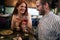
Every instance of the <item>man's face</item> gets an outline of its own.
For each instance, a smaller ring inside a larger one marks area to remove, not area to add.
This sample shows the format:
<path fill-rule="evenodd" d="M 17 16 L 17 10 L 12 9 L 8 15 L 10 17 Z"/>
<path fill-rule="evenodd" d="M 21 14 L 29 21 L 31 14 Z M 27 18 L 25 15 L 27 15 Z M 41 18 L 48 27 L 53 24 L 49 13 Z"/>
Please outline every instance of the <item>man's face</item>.
<path fill-rule="evenodd" d="M 44 15 L 45 13 L 44 7 L 41 3 L 40 5 L 40 1 L 36 1 L 36 5 L 37 9 L 38 10 L 40 15 Z"/>

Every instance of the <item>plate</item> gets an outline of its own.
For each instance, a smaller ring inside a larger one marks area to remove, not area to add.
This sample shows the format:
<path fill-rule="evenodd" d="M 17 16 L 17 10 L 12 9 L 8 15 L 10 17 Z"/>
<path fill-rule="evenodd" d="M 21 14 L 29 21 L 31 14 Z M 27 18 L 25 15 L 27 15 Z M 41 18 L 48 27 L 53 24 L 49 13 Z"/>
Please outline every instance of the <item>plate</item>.
<path fill-rule="evenodd" d="M 11 30 L 4 30 L 0 32 L 1 35 L 9 35 L 13 33 L 13 31 Z"/>

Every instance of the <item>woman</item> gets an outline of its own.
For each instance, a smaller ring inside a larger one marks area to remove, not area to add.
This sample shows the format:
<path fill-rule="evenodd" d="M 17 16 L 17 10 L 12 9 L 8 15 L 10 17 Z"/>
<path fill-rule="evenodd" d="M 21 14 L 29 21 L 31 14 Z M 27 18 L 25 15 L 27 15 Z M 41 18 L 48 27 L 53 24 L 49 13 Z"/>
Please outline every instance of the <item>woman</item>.
<path fill-rule="evenodd" d="M 15 8 L 13 12 L 11 24 L 11 29 L 19 31 L 28 32 L 26 29 L 27 27 L 31 29 L 32 29 L 32 25 L 31 16 L 32 15 L 28 14 L 28 10 L 26 1 L 21 0 L 17 2 Z M 24 24 L 24 22 L 25 22 L 25 23 Z M 23 23 L 23 24 L 22 25 L 22 23 Z M 24 25 L 26 26 L 23 26 Z"/>
<path fill-rule="evenodd" d="M 11 25 L 11 29 L 14 29 L 16 27 L 14 26 L 19 27 L 21 21 L 25 19 L 27 19 L 28 23 L 27 23 L 29 28 L 33 28 L 32 27 L 31 15 L 29 14 L 28 13 L 27 5 L 26 2 L 21 0 L 22 1 L 19 1 L 17 2 L 14 10 L 13 13 Z"/>

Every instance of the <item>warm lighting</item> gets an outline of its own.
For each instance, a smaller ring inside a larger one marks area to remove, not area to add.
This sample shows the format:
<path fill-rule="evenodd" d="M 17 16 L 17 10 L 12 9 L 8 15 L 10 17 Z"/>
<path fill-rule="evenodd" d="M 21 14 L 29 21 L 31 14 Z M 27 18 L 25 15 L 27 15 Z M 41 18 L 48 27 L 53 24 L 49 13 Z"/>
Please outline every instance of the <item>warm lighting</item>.
<path fill-rule="evenodd" d="M 5 0 L 5 5 L 10 6 L 15 6 L 17 1 L 18 0 Z M 28 7 L 35 7 L 36 5 L 35 6 L 35 1 L 30 0 L 32 1 L 30 1 L 26 0 L 28 5 Z"/>
<path fill-rule="evenodd" d="M 18 1 L 14 1 L 13 4 L 15 6 L 17 2 Z"/>
<path fill-rule="evenodd" d="M 32 8 L 33 7 L 35 7 L 37 6 L 33 3 L 31 3 Z"/>
<path fill-rule="evenodd" d="M 15 5 L 17 1 L 18 0 L 8 0 L 10 1 L 6 0 L 5 3 L 5 5 L 10 6 L 15 6 Z"/>

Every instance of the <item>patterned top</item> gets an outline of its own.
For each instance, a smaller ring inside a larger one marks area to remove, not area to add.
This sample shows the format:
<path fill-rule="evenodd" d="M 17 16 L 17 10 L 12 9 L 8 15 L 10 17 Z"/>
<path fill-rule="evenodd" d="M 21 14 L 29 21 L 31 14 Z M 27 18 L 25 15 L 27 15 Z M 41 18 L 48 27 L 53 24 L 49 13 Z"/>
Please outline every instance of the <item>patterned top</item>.
<path fill-rule="evenodd" d="M 56 39 L 60 36 L 58 36 L 60 33 L 60 17 L 52 13 L 54 12 L 50 11 L 49 13 L 41 18 L 38 25 L 38 39 L 41 40 L 58 40 Z"/>

